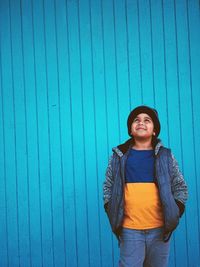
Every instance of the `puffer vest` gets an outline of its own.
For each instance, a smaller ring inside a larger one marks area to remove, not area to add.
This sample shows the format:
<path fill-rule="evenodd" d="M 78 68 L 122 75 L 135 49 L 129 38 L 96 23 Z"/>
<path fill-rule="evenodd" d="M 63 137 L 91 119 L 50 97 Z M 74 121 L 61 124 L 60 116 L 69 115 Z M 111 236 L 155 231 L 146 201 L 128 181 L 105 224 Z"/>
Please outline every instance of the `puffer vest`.
<path fill-rule="evenodd" d="M 155 173 L 161 201 L 163 210 L 164 220 L 164 229 L 167 234 L 168 232 L 168 238 L 170 237 L 172 232 L 177 226 L 179 222 L 179 209 L 174 199 L 171 189 L 171 180 L 172 168 L 170 159 L 171 153 L 170 149 L 164 147 L 160 147 L 155 159 Z M 114 182 L 112 189 L 112 197 L 108 203 L 108 208 L 107 213 L 110 223 L 112 230 L 118 238 L 124 215 L 124 195 L 125 173 L 125 165 L 129 152 L 129 150 L 121 157 L 115 153 L 113 154 L 112 168 L 113 176 L 115 177 Z"/>

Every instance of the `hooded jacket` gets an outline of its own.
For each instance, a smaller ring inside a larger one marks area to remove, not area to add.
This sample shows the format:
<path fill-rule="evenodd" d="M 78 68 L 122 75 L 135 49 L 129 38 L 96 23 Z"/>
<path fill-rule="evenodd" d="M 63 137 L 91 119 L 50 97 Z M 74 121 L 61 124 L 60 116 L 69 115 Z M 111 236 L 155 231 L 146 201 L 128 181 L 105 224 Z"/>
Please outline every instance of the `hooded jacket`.
<path fill-rule="evenodd" d="M 173 231 L 177 226 L 180 218 L 184 212 L 186 203 L 188 196 L 187 186 L 185 182 L 182 174 L 179 169 L 177 161 L 169 148 L 164 147 L 159 138 L 154 148 L 155 156 L 155 175 L 156 181 L 159 191 L 164 217 L 164 242 L 168 241 Z M 112 149 L 113 153 L 110 157 L 107 169 L 106 170 L 106 178 L 103 187 L 104 205 L 113 233 L 119 238 L 122 223 L 124 215 L 124 195 L 125 173 L 125 165 L 131 148 L 133 145 L 131 138 L 124 143 Z"/>

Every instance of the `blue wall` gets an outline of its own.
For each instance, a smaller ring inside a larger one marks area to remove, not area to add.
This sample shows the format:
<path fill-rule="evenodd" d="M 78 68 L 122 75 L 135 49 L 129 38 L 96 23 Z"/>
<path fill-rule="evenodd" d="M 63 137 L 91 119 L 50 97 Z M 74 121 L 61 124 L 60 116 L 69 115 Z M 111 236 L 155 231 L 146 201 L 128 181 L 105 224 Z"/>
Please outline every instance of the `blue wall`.
<path fill-rule="evenodd" d="M 103 209 L 102 192 L 102 185 L 111 148 L 127 139 L 126 119 L 130 110 L 137 105 L 145 104 L 157 107 L 162 125 L 161 138 L 164 144 L 171 147 L 185 176 L 189 189 L 189 199 L 186 212 L 172 239 L 171 246 L 170 267 L 200 267 L 200 216 L 199 212 L 200 198 L 200 105 L 200 12 L 198 0 L 78 0 L 0 0 L 0 171 L 0 266 L 49 267 L 53 266 L 82 267 L 106 267 L 117 266 L 118 252 L 117 242 L 111 231 Z"/>

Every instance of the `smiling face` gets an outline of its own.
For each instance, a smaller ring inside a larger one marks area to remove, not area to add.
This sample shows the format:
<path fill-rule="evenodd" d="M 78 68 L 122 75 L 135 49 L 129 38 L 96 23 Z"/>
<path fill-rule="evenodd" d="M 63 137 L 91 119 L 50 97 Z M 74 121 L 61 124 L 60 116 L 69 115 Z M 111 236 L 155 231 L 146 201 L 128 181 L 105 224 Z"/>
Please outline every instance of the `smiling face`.
<path fill-rule="evenodd" d="M 151 118 L 148 114 L 144 113 L 139 113 L 133 121 L 131 127 L 131 135 L 136 138 L 151 138 L 154 134 L 155 136 L 154 126 L 153 122 Z"/>

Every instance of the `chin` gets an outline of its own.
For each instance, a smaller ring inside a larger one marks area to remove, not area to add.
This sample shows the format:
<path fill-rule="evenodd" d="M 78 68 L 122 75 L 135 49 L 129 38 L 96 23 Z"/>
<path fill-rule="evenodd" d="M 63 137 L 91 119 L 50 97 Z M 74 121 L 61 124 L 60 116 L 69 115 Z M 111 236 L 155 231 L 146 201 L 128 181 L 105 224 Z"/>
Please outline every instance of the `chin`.
<path fill-rule="evenodd" d="M 139 135 L 135 135 L 134 138 L 145 139 L 147 139 L 148 137 L 148 139 L 152 137 L 151 135 L 147 135 L 143 134 L 145 135 L 141 134 Z"/>

